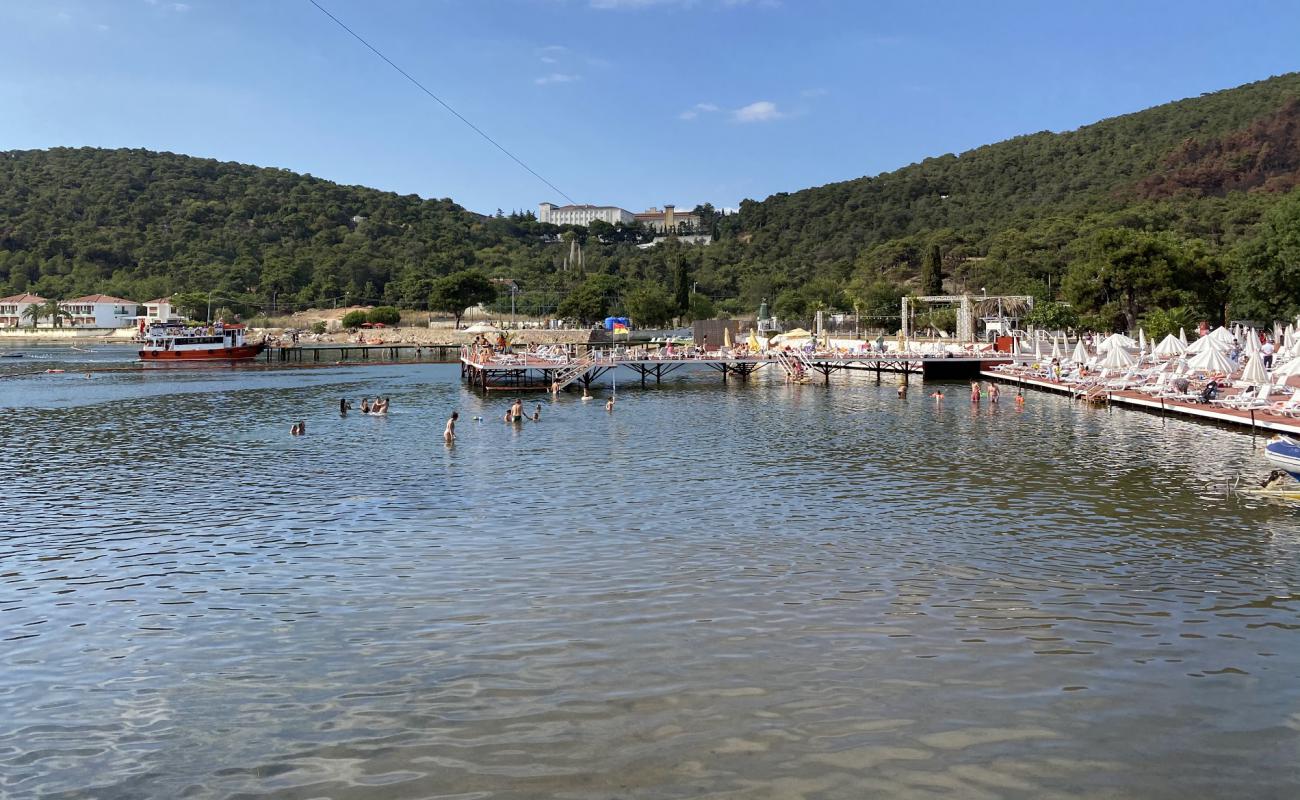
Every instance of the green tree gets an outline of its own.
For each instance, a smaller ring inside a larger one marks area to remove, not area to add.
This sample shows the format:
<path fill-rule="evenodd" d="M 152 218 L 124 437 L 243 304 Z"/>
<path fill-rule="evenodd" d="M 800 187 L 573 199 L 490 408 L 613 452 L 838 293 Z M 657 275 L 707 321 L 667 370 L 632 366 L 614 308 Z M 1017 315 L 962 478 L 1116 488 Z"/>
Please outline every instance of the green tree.
<path fill-rule="evenodd" d="M 714 319 L 718 312 L 714 303 L 708 296 L 702 293 L 696 292 L 689 295 L 689 304 L 685 316 L 687 321 Z"/>
<path fill-rule="evenodd" d="M 668 322 L 676 315 L 677 311 L 673 298 L 660 285 L 647 283 L 637 287 L 626 294 L 624 300 L 625 308 L 633 322 L 642 327 L 658 327 Z"/>
<path fill-rule="evenodd" d="M 590 276 L 580 285 L 568 293 L 559 303 L 556 312 L 560 318 L 577 320 L 581 323 L 588 324 L 602 319 L 609 315 L 611 300 L 619 288 L 619 281 L 612 276 L 595 274 Z"/>
<path fill-rule="evenodd" d="M 1263 320 L 1290 319 L 1300 312 L 1300 192 L 1293 192 L 1290 196 L 1269 211 L 1246 239 L 1239 244 L 1236 250 L 1237 265 L 1231 276 L 1233 310 L 1236 317 Z"/>
<path fill-rule="evenodd" d="M 1078 312 L 1070 305 L 1066 303 L 1044 301 L 1036 304 L 1031 312 L 1024 317 L 1022 323 L 1036 328 L 1055 331 L 1073 329 L 1078 327 L 1080 320 Z"/>
<path fill-rule="evenodd" d="M 1094 233 L 1088 243 L 1086 257 L 1071 265 L 1065 279 L 1066 297 L 1082 311 L 1096 312 L 1120 320 L 1127 331 L 1135 329 L 1138 319 L 1149 306 L 1178 305 L 1185 297 L 1178 284 L 1186 278 L 1186 254 L 1175 237 L 1166 233 L 1157 234 L 1125 228 L 1105 228 Z"/>
<path fill-rule="evenodd" d="M 684 258 L 678 253 L 674 277 L 675 299 L 678 313 L 685 314 L 690 307 L 691 297 L 691 291 L 690 280 L 686 263 Z"/>
<path fill-rule="evenodd" d="M 189 291 L 175 294 L 171 298 L 173 306 L 189 319 L 198 320 L 206 320 L 210 294 L 206 292 Z"/>
<path fill-rule="evenodd" d="M 391 326 L 399 323 L 401 318 L 401 313 L 397 308 L 390 306 L 380 306 L 370 310 L 367 314 L 367 321 Z"/>
<path fill-rule="evenodd" d="M 1193 309 L 1185 306 L 1179 306 L 1167 309 L 1149 309 L 1141 320 L 1141 326 L 1151 338 L 1153 345 L 1170 334 L 1177 335 L 1180 329 L 1191 332 L 1196 326 L 1199 318 Z"/>
<path fill-rule="evenodd" d="M 367 311 L 359 309 L 347 312 L 342 318 L 341 324 L 344 328 L 355 330 L 359 328 L 368 321 L 368 315 Z"/>
<path fill-rule="evenodd" d="M 453 314 L 455 322 L 455 328 L 459 328 L 461 319 L 466 309 L 472 306 L 491 302 L 497 297 L 497 289 L 488 278 L 478 272 L 467 270 L 448 275 L 435 281 L 429 299 L 429 308 L 434 311 L 440 311 Z"/>
<path fill-rule="evenodd" d="M 943 282 L 942 259 L 939 245 L 935 244 L 928 249 L 922 263 L 920 281 L 920 291 L 923 296 L 943 295 Z"/>

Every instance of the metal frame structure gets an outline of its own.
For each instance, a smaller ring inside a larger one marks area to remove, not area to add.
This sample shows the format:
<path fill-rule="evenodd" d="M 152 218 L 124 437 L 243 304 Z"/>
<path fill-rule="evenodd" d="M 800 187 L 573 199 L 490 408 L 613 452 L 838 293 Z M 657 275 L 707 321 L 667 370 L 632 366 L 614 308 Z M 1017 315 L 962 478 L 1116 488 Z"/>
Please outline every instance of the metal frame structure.
<path fill-rule="evenodd" d="M 981 295 L 961 294 L 963 295 L 947 295 L 903 297 L 901 303 L 901 314 L 902 332 L 904 339 L 910 338 L 912 331 L 912 305 L 919 303 L 958 305 L 956 341 L 963 342 L 975 342 L 976 304 L 997 300 L 1000 309 L 1004 304 L 1014 303 L 1025 304 L 1032 310 L 1034 301 L 1033 296 Z"/>

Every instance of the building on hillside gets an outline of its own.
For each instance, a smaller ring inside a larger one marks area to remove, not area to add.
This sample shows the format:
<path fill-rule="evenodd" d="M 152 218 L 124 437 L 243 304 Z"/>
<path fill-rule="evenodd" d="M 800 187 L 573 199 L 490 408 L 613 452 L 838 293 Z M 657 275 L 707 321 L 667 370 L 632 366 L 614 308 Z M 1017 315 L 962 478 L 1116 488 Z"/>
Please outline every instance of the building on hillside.
<path fill-rule="evenodd" d="M 144 303 L 145 312 L 142 316 L 145 322 L 149 324 L 156 323 L 164 323 L 174 320 L 183 320 L 185 316 L 172 306 L 171 298 L 158 298 Z"/>
<path fill-rule="evenodd" d="M 24 293 L 0 299 L 0 327 L 19 327 L 31 324 L 30 320 L 25 318 L 24 314 L 28 308 L 34 305 L 42 305 L 48 302 L 45 298 L 29 293 Z M 49 323 L 51 319 L 47 315 L 36 322 L 39 323 Z"/>
<path fill-rule="evenodd" d="M 698 215 L 688 212 L 677 212 L 674 205 L 665 205 L 662 211 L 653 207 L 642 213 L 633 215 L 636 221 L 654 230 L 664 232 L 693 232 L 699 229 L 702 220 Z"/>
<path fill-rule="evenodd" d="M 651 241 L 647 243 L 638 244 L 637 247 L 644 250 L 652 248 L 668 241 L 672 238 L 675 238 L 678 243 L 684 245 L 688 244 L 705 245 L 711 244 L 713 240 L 711 234 L 683 234 L 673 237 L 663 235 L 657 236 Z"/>
<path fill-rule="evenodd" d="M 574 205 L 556 206 L 548 202 L 542 202 L 538 208 L 538 221 L 559 225 L 578 225 L 587 226 L 593 221 L 598 220 L 613 224 L 631 224 L 634 220 L 634 214 L 619 207 L 587 205 Z"/>
<path fill-rule="evenodd" d="M 75 327 L 118 328 L 135 324 L 139 305 L 133 301 L 101 294 L 96 294 L 59 302 L 59 307 L 70 314 L 69 324 Z"/>

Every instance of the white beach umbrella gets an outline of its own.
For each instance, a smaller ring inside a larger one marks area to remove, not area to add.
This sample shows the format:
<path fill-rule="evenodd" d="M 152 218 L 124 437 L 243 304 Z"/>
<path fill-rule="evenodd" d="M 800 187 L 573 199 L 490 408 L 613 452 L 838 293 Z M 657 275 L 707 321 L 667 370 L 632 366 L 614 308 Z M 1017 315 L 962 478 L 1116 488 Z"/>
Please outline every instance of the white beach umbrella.
<path fill-rule="evenodd" d="M 1183 327 L 1180 327 L 1178 338 L 1184 345 L 1188 344 L 1187 336 Z"/>
<path fill-rule="evenodd" d="M 1097 348 L 1099 353 L 1117 346 L 1119 347 L 1133 348 L 1138 346 L 1138 342 L 1125 334 L 1119 333 L 1113 333 L 1102 341 Z"/>
<path fill-rule="evenodd" d="M 1289 377 L 1300 375 L 1300 358 L 1293 358 L 1272 371 L 1274 381 L 1283 380 Z"/>
<path fill-rule="evenodd" d="M 1273 325 L 1273 329 L 1272 333 L 1275 344 L 1282 339 L 1283 330 L 1280 322 L 1275 321 Z"/>
<path fill-rule="evenodd" d="M 1153 353 L 1158 356 L 1165 357 L 1171 357 L 1179 355 L 1187 350 L 1188 346 L 1172 334 L 1169 334 L 1155 347 Z"/>
<path fill-rule="evenodd" d="M 1252 356 L 1246 364 L 1240 377 L 1239 380 L 1249 384 L 1256 385 L 1263 383 L 1267 380 L 1268 376 L 1263 364 L 1262 358 L 1258 356 Z"/>
<path fill-rule="evenodd" d="M 1229 374 L 1236 368 L 1224 352 L 1216 347 L 1207 347 L 1197 353 L 1188 362 L 1188 366 L 1191 370 Z"/>
<path fill-rule="evenodd" d="M 1034 343 L 1034 347 L 1033 356 L 1035 361 L 1042 361 L 1041 341 L 1035 336 Z"/>
<path fill-rule="evenodd" d="M 1089 355 L 1082 339 L 1079 339 L 1077 342 L 1071 357 L 1070 361 L 1075 363 L 1082 364 L 1088 363 Z"/>
<path fill-rule="evenodd" d="M 1051 357 L 1059 362 L 1062 359 L 1063 355 L 1061 348 L 1059 339 L 1057 337 L 1053 337 Z"/>
<path fill-rule="evenodd" d="M 1226 352 L 1230 347 L 1230 343 L 1225 343 L 1212 336 L 1208 335 L 1198 339 L 1187 347 L 1186 352 L 1193 354 L 1199 354 L 1211 350 L 1222 352 Z"/>
<path fill-rule="evenodd" d="M 1212 338 L 1221 343 L 1230 346 L 1234 338 L 1240 338 L 1222 326 L 1220 326 L 1209 333 L 1206 338 Z"/>
<path fill-rule="evenodd" d="M 1261 345 L 1257 333 L 1253 328 L 1247 331 L 1244 345 L 1244 349 L 1247 354 L 1253 357 L 1259 354 Z"/>
<path fill-rule="evenodd" d="M 1139 329 L 1138 345 L 1140 352 L 1145 352 L 1147 347 L 1147 338 L 1144 329 Z"/>
<path fill-rule="evenodd" d="M 1122 347 L 1112 347 L 1101 362 L 1100 367 L 1108 369 L 1123 369 L 1132 366 L 1138 362 Z"/>

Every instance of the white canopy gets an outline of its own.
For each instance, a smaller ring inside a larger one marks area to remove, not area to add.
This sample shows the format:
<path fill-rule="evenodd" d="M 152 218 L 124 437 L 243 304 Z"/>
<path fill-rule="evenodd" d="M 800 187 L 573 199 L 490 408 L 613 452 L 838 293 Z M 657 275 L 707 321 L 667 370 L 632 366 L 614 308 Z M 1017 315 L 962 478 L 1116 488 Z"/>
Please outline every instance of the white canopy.
<path fill-rule="evenodd" d="M 1099 366 L 1106 369 L 1122 369 L 1132 366 L 1138 362 L 1122 347 L 1111 347 Z"/>
<path fill-rule="evenodd" d="M 1181 354 L 1187 350 L 1188 346 L 1172 334 L 1168 334 L 1154 349 L 1154 354 L 1163 357 L 1172 357 Z"/>
<path fill-rule="evenodd" d="M 1254 329 L 1247 330 L 1244 346 L 1245 352 L 1252 357 L 1258 354 L 1261 346 L 1258 335 Z"/>
<path fill-rule="evenodd" d="M 1070 361 L 1075 363 L 1082 364 L 1088 363 L 1089 355 L 1082 339 L 1079 339 L 1077 342 L 1071 357 Z"/>
<path fill-rule="evenodd" d="M 1267 380 L 1267 372 L 1263 365 L 1262 358 L 1256 355 L 1249 358 L 1241 375 L 1239 380 L 1253 385 L 1261 384 Z"/>
<path fill-rule="evenodd" d="M 1059 339 L 1053 336 L 1051 356 L 1053 359 L 1059 362 L 1063 357 Z"/>
<path fill-rule="evenodd" d="M 1147 346 L 1147 338 L 1144 329 L 1139 328 L 1138 346 L 1140 351 L 1145 353 Z"/>
<path fill-rule="evenodd" d="M 1206 347 L 1187 362 L 1191 370 L 1228 374 L 1234 370 L 1234 366 L 1223 351 L 1215 347 Z"/>
<path fill-rule="evenodd" d="M 1178 338 L 1185 345 L 1189 344 L 1188 343 L 1184 327 L 1180 327 Z"/>
<path fill-rule="evenodd" d="M 478 334 L 497 333 L 501 333 L 499 329 L 489 323 L 484 322 L 480 322 L 472 325 L 463 330 L 466 333 Z"/>

